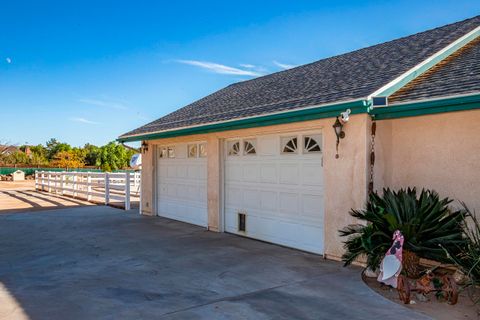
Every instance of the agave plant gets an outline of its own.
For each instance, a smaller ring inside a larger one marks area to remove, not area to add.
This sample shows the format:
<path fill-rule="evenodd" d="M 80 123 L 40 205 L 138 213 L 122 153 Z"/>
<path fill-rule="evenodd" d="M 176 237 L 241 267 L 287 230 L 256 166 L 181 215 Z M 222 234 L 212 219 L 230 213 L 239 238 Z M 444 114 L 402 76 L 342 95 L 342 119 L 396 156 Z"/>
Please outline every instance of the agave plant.
<path fill-rule="evenodd" d="M 464 222 L 465 210 L 451 210 L 448 205 L 453 201 L 447 198 L 441 199 L 435 191 L 423 189 L 418 197 L 416 187 L 394 191 L 385 188 L 382 195 L 375 193 L 371 194 L 365 208 L 361 210 L 351 210 L 350 215 L 366 223 L 350 225 L 339 231 L 342 237 L 349 237 L 343 244 L 346 251 L 342 258 L 345 264 L 348 265 L 361 256 L 366 256 L 368 268 L 377 269 L 385 253 L 392 244 L 392 235 L 395 230 L 400 230 L 404 236 L 405 240 L 403 248 L 403 265 L 407 275 L 414 277 L 418 275 L 419 258 L 426 258 L 442 262 L 450 262 L 442 246 L 455 255 L 466 244 L 466 240 L 463 236 L 462 229 Z"/>

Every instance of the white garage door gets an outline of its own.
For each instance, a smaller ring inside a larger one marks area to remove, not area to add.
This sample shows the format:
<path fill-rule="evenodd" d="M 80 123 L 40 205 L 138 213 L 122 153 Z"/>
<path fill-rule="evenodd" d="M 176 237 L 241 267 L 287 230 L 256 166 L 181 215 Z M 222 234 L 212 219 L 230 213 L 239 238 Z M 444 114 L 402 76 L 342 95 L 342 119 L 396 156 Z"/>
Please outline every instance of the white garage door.
<path fill-rule="evenodd" d="M 207 176 L 206 143 L 186 143 L 167 146 L 160 146 L 158 150 L 157 161 L 157 202 L 157 215 L 201 226 L 207 227 L 208 223 L 207 204 Z"/>
<path fill-rule="evenodd" d="M 322 135 L 318 132 L 309 133 L 260 136 L 249 138 L 242 138 L 225 141 L 225 231 L 234 233 L 315 253 L 323 254 L 324 246 L 324 199 L 322 153 Z"/>

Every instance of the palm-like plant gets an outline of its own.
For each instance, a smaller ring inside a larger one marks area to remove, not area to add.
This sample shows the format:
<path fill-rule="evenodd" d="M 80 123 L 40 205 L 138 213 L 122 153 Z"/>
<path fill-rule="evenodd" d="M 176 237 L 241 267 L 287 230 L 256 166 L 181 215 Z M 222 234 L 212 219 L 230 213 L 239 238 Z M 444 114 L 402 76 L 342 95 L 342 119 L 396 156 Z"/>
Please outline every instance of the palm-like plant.
<path fill-rule="evenodd" d="M 435 191 L 423 189 L 418 197 L 416 188 L 401 189 L 397 192 L 387 189 L 383 189 L 383 196 L 376 193 L 371 194 L 365 208 L 361 210 L 351 210 L 350 214 L 354 217 L 367 223 L 350 225 L 339 231 L 342 237 L 349 237 L 344 243 L 346 251 L 342 258 L 347 266 L 360 256 L 365 255 L 367 259 L 367 265 L 373 270 L 377 269 L 385 253 L 392 244 L 392 236 L 395 230 L 400 230 L 404 236 L 404 268 L 409 276 L 418 276 L 419 257 L 431 259 L 442 262 L 450 261 L 441 246 L 454 254 L 466 245 L 466 241 L 462 234 L 462 230 L 465 214 L 465 210 L 452 210 L 448 207 L 452 200 L 446 198 L 441 200 Z"/>

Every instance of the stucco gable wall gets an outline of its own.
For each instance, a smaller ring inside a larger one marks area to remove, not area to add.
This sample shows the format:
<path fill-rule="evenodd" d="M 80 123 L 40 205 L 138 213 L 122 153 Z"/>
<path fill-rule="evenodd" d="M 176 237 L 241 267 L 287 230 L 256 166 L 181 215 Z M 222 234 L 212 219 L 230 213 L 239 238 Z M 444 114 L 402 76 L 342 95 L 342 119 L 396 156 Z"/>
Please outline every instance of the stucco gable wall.
<path fill-rule="evenodd" d="M 390 120 L 378 121 L 377 128 L 375 180 L 375 189 L 380 190 L 384 187 L 398 188 L 412 186 L 429 188 L 438 191 L 441 196 L 448 197 L 464 202 L 479 215 L 480 211 L 480 110 L 473 110 Z"/>

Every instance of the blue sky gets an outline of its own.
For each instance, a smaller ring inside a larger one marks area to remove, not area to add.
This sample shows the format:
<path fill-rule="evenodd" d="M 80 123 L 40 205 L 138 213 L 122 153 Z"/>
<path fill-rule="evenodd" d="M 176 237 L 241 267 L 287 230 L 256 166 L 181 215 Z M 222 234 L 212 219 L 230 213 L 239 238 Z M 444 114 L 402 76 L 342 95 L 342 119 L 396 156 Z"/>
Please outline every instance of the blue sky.
<path fill-rule="evenodd" d="M 87 143 L 102 144 L 115 139 L 118 135 L 158 118 L 229 84 L 371 45 L 467 18 L 480 14 L 480 2 L 476 1 L 308 1 L 146 1 L 19 1 L 0 2 L 0 141 L 22 144 L 26 142 L 33 144 L 42 143 L 53 137 L 77 146 Z"/>

